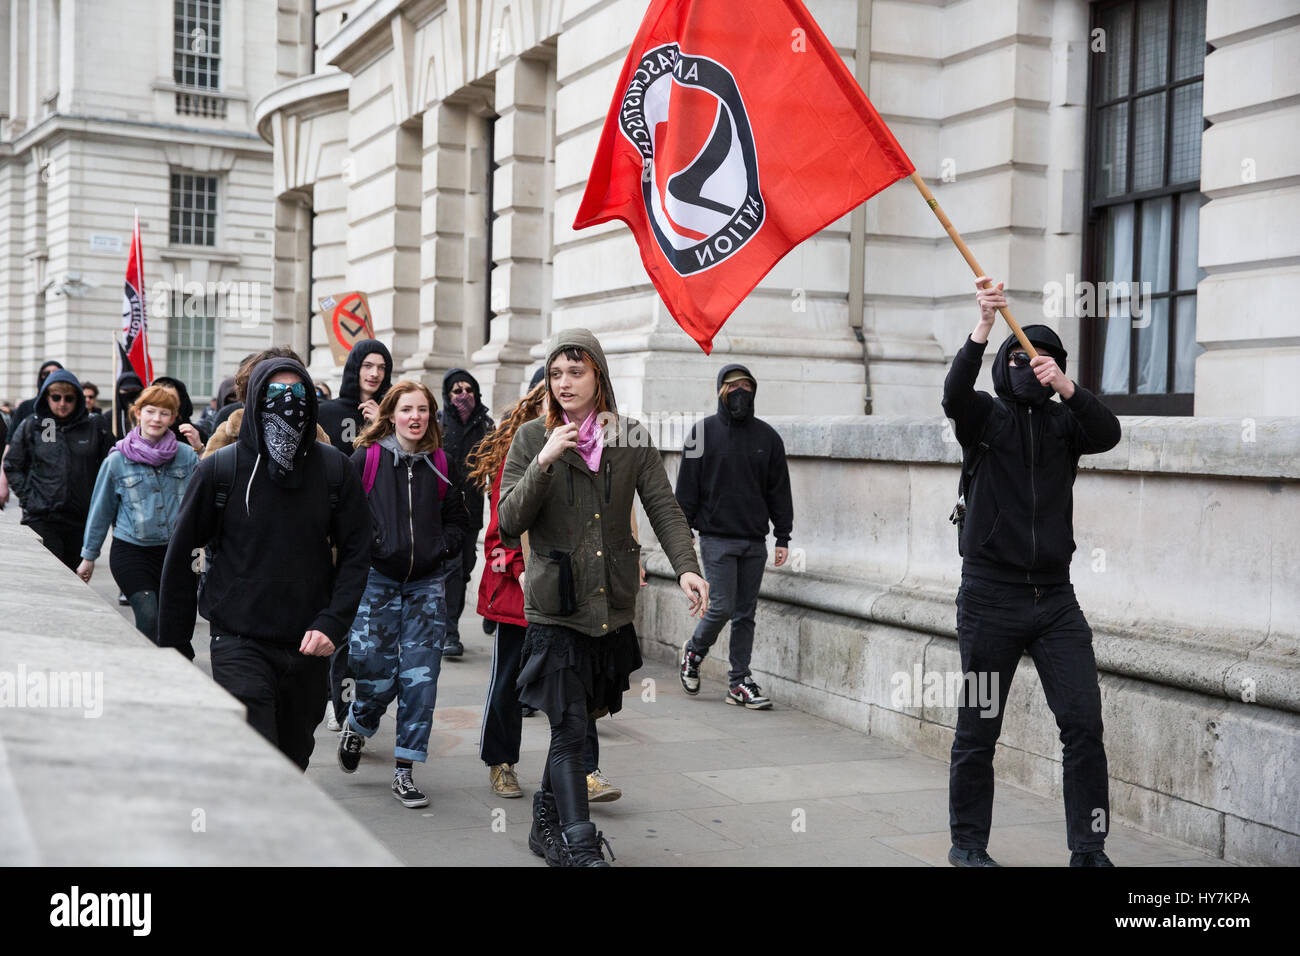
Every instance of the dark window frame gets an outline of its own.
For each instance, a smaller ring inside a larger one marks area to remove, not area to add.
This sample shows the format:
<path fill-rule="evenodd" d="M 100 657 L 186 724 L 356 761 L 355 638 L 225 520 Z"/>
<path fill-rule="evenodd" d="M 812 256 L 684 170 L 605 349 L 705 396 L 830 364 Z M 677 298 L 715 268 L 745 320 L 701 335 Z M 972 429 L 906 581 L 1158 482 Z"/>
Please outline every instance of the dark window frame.
<path fill-rule="evenodd" d="M 1168 290 L 1152 293 L 1146 308 L 1153 312 L 1156 302 L 1167 301 L 1166 380 L 1168 389 L 1176 388 L 1177 300 L 1196 296 L 1196 288 L 1178 289 L 1179 244 L 1181 229 L 1181 196 L 1200 193 L 1199 166 L 1197 179 L 1169 183 L 1173 157 L 1175 90 L 1204 82 L 1203 58 L 1199 73 L 1173 80 L 1176 67 L 1176 0 L 1166 0 L 1167 43 L 1164 83 L 1138 90 L 1138 17 L 1141 0 L 1106 0 L 1090 4 L 1090 32 L 1104 26 L 1102 15 L 1118 7 L 1130 7 L 1128 84 L 1126 92 L 1106 100 L 1100 99 L 1106 71 L 1095 66 L 1095 55 L 1090 52 L 1085 134 L 1083 273 L 1086 282 L 1103 283 L 1104 244 L 1110 238 L 1103 227 L 1105 210 L 1132 204 L 1133 210 L 1132 282 L 1142 282 L 1142 217 L 1145 204 L 1168 198 L 1171 204 Z M 1162 95 L 1165 121 L 1162 163 L 1162 186 L 1103 198 L 1096 195 L 1102 110 L 1121 104 L 1128 104 L 1125 148 L 1125 190 L 1131 190 L 1135 173 L 1134 148 L 1138 99 Z M 1136 393 L 1139 330 L 1130 324 L 1128 394 L 1101 393 L 1104 317 L 1081 319 L 1080 350 L 1081 382 L 1117 414 L 1191 416 L 1194 409 L 1194 392 Z M 1201 134 L 1210 127 L 1201 112 Z"/>

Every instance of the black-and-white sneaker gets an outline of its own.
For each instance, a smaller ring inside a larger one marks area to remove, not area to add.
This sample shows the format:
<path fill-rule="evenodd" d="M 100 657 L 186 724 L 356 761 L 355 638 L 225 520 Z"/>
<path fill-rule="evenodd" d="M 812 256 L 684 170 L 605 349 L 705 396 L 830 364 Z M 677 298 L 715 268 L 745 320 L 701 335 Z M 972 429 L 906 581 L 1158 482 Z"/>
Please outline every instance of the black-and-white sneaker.
<path fill-rule="evenodd" d="M 748 678 L 738 684 L 731 687 L 726 698 L 728 703 L 744 707 L 748 709 L 763 710 L 772 708 L 772 702 L 762 694 L 758 685 L 752 679 Z"/>
<path fill-rule="evenodd" d="M 359 765 L 360 757 L 366 738 L 346 727 L 340 732 L 337 751 L 338 763 L 341 770 L 346 773 L 354 773 Z"/>
<path fill-rule="evenodd" d="M 683 644 L 679 674 L 681 683 L 686 693 L 690 695 L 698 695 L 700 687 L 699 668 L 704 658 L 690 650 L 690 639 Z"/>
<path fill-rule="evenodd" d="M 427 806 L 429 802 L 427 796 L 417 788 L 413 781 L 411 769 L 403 767 L 395 770 L 392 786 L 392 795 L 408 808 L 418 808 Z"/>

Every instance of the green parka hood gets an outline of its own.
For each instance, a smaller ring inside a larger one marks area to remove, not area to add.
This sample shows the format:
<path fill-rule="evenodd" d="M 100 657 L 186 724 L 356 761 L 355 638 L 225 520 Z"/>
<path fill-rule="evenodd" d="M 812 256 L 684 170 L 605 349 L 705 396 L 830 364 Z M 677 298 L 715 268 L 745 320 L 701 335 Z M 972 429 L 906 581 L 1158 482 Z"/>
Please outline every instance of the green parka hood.
<path fill-rule="evenodd" d="M 592 332 L 584 328 L 570 328 L 556 333 L 549 339 L 544 370 L 549 389 L 549 368 L 559 354 L 567 349 L 576 348 L 590 355 L 595 363 L 601 375 L 609 411 L 617 413 L 616 399 L 606 358 L 600 343 Z M 553 393 L 550 400 L 555 401 Z"/>

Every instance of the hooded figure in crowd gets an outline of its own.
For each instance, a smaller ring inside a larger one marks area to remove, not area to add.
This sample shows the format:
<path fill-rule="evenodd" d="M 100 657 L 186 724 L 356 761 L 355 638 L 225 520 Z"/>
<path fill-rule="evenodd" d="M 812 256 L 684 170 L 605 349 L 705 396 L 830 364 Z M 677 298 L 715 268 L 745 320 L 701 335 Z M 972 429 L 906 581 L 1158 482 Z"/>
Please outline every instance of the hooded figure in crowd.
<path fill-rule="evenodd" d="M 753 680 L 750 671 L 757 599 L 767 557 L 766 541 L 770 525 L 775 533 L 776 567 L 786 562 L 793 519 L 791 486 L 783 441 L 771 426 L 753 416 L 757 380 L 745 365 L 726 365 L 717 375 L 717 414 L 693 426 L 686 440 L 675 494 L 689 524 L 700 532 L 700 549 L 706 578 L 710 585 L 710 607 L 683 646 L 679 666 L 681 685 L 690 696 L 700 693 L 699 667 L 725 625 L 730 621 L 730 661 L 728 702 L 749 709 L 770 709 L 771 703 Z"/>
<path fill-rule="evenodd" d="M 33 412 L 40 393 L 49 375 L 54 371 L 65 368 L 62 364 L 55 360 L 47 360 L 40 366 L 37 379 L 37 396 L 23 401 L 19 404 L 10 423 L 10 435 L 16 434 L 19 426 L 25 418 Z"/>
<path fill-rule="evenodd" d="M 10 447 L 3 466 L 11 491 L 20 498 L 23 514 L 22 522 L 40 535 L 46 548 L 74 571 L 80 562 L 81 542 L 100 465 L 111 449 L 112 440 L 87 412 L 81 384 L 71 372 L 58 368 L 47 377 L 34 403 L 34 409 L 11 437 Z"/>
<path fill-rule="evenodd" d="M 302 769 L 307 767 L 325 696 L 329 654 L 346 639 L 365 586 L 370 564 L 370 514 L 358 475 L 341 452 L 314 439 L 318 410 L 314 387 L 305 367 L 291 358 L 264 359 L 251 370 L 238 442 L 202 459 L 187 488 L 164 563 L 159 618 L 159 643 L 193 659 L 192 640 L 196 606 L 195 555 L 210 545 L 213 553 L 196 607 L 210 623 L 213 678 L 247 706 L 249 723 Z M 227 495 L 224 508 L 217 507 L 219 489 Z"/>
<path fill-rule="evenodd" d="M 1076 600 L 1069 574 L 1073 551 L 1072 490 L 1080 455 L 1106 452 L 1120 441 L 1119 420 L 1091 393 L 1064 376 L 1068 355 L 1056 333 L 1043 325 L 1028 325 L 1022 330 L 1039 355 L 1031 358 L 1012 334 L 999 347 L 991 371 L 997 398 L 973 388 L 997 310 L 1007 304 L 1001 284 L 984 289 L 985 277 L 976 280 L 980 320 L 956 356 L 944 384 L 942 406 L 963 449 L 963 499 L 954 512 L 963 559 L 961 585 L 956 598 L 958 641 L 962 672 L 987 682 L 982 692 L 968 686 L 958 712 L 950 766 L 950 863 L 956 866 L 997 866 L 987 851 L 994 796 L 993 760 L 1010 684 L 1023 653 L 1032 657 L 1063 743 L 1063 788 L 1071 866 L 1112 866 L 1103 849 L 1109 826 L 1108 782 L 1099 686 L 1090 628 Z"/>
<path fill-rule="evenodd" d="M 168 376 L 156 376 L 152 384 L 170 387 L 178 394 L 179 410 L 170 430 L 178 440 L 188 445 L 197 452 L 202 453 L 211 433 L 201 423 L 197 425 L 193 423 L 194 406 L 185 384 L 179 379 Z"/>
<path fill-rule="evenodd" d="M 350 456 L 353 450 L 353 442 L 369 424 L 377 419 L 379 406 L 392 384 L 393 359 L 388 349 L 381 341 L 370 339 L 356 343 L 348 355 L 340 384 L 338 397 L 320 404 L 320 424 L 333 446 Z"/>
<path fill-rule="evenodd" d="M 143 382 L 134 371 L 127 369 L 120 374 L 115 383 L 113 413 L 113 435 L 119 438 L 127 436 L 134 426 L 130 416 L 130 410 L 144 390 Z"/>
<path fill-rule="evenodd" d="M 478 381 L 464 368 L 452 368 L 443 378 L 443 403 L 438 413 L 445 451 L 449 460 L 455 463 L 460 474 L 467 474 L 470 468 L 466 460 L 486 434 L 496 426 L 483 405 Z M 464 539 L 459 561 L 450 563 L 447 570 L 446 592 L 449 620 L 443 656 L 454 658 L 464 654 L 459 632 L 459 618 L 464 608 L 466 589 L 476 563 L 478 535 L 483 526 L 484 497 L 480 488 L 467 483 L 464 490 L 465 506 L 469 516 L 469 530 Z"/>

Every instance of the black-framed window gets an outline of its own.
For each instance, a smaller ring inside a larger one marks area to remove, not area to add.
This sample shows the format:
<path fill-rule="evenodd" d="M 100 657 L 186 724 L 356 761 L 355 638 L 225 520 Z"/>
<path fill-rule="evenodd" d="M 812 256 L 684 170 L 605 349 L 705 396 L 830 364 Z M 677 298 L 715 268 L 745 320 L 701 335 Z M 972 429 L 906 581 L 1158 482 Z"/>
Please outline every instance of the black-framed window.
<path fill-rule="evenodd" d="M 1098 287 L 1098 316 L 1083 320 L 1084 380 L 1116 413 L 1191 415 L 1193 407 L 1194 362 L 1201 350 L 1196 341 L 1196 285 L 1205 273 L 1197 265 L 1199 207 L 1206 201 L 1200 192 L 1201 137 L 1206 125 L 1202 111 L 1206 0 L 1121 0 L 1093 4 L 1092 38 L 1105 42 L 1090 55 L 1087 209 L 1084 273 Z"/>
<path fill-rule="evenodd" d="M 221 0 L 174 0 L 174 80 L 180 86 L 215 90 L 220 88 L 221 22 Z"/>
<path fill-rule="evenodd" d="M 174 245 L 190 245 L 215 246 L 217 226 L 217 199 L 218 177 L 187 173 L 172 172 L 171 176 L 170 219 L 170 243 Z"/>

